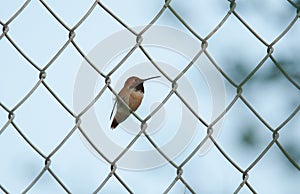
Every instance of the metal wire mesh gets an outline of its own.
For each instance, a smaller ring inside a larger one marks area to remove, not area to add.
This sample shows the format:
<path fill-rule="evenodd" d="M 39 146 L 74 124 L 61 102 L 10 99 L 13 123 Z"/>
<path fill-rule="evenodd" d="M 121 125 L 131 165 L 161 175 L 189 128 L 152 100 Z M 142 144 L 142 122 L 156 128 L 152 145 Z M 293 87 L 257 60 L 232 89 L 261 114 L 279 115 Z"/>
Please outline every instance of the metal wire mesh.
<path fill-rule="evenodd" d="M 28 0 L 6 21 L 0 20 L 2 31 L 0 39 L 3 42 L 5 38 L 25 60 L 30 65 L 38 72 L 39 78 L 35 85 L 14 106 L 10 107 L 0 101 L 1 108 L 6 112 L 8 118 L 2 127 L 1 125 L 0 136 L 7 131 L 9 126 L 12 126 L 23 140 L 43 159 L 44 166 L 39 173 L 22 192 L 25 193 L 31 190 L 37 183 L 45 173 L 49 173 L 55 180 L 58 185 L 67 193 L 71 193 L 72 189 L 65 184 L 51 167 L 52 165 L 51 160 L 65 143 L 73 136 L 75 131 L 81 132 L 103 158 L 106 162 L 110 164 L 110 169 L 105 178 L 93 192 L 101 192 L 101 190 L 112 177 L 115 177 L 122 186 L 130 193 L 136 192 L 126 183 L 126 177 L 121 177 L 118 172 L 117 163 L 139 138 L 143 133 L 149 142 L 174 169 L 177 173 L 170 185 L 161 192 L 166 193 L 171 191 L 174 185 L 178 182 L 184 184 L 187 190 L 192 193 L 197 193 L 189 183 L 183 176 L 185 166 L 195 155 L 204 143 L 210 139 L 213 143 L 215 147 L 232 166 L 241 174 L 242 178 L 240 183 L 233 193 L 238 193 L 242 188 L 247 187 L 251 193 L 257 193 L 255 187 L 249 183 L 249 173 L 261 160 L 272 147 L 277 146 L 293 166 L 296 170 L 300 170 L 299 164 L 293 158 L 285 149 L 279 141 L 279 133 L 284 127 L 290 121 L 299 113 L 300 106 L 299 103 L 291 114 L 276 128 L 270 126 L 267 122 L 243 95 L 243 87 L 256 73 L 265 63 L 269 58 L 286 79 L 299 91 L 300 85 L 286 71 L 280 64 L 273 55 L 274 47 L 289 31 L 296 23 L 300 15 L 300 7 L 294 2 L 290 0 L 288 1 L 295 10 L 295 14 L 294 18 L 278 36 L 270 43 L 263 39 L 235 10 L 237 2 L 232 0 L 228 2 L 229 7 L 227 12 L 215 28 L 206 36 L 202 37 L 195 31 L 189 25 L 171 5 L 171 0 L 166 1 L 159 11 L 143 30 L 137 32 L 135 31 L 100 1 L 96 1 L 91 5 L 89 9 L 75 25 L 71 26 L 61 19 L 51 8 L 46 1 L 40 0 L 40 4 L 47 10 L 64 29 L 69 38 L 50 60 L 43 67 L 32 60 L 14 40 L 10 35 L 10 25 L 17 17 L 22 17 L 22 13 L 32 2 Z M 131 113 L 141 122 L 141 130 L 122 152 L 112 161 L 105 156 L 101 151 L 96 148 L 86 135 L 80 125 L 82 116 L 97 102 L 102 94 L 108 90 L 118 97 L 117 93 L 111 85 L 111 75 L 121 67 L 131 54 L 132 55 L 138 48 L 152 64 L 170 83 L 172 87 L 167 96 L 155 110 L 154 110 L 144 119 L 134 112 Z M 184 161 L 178 164 L 173 161 L 163 152 L 147 132 L 147 121 L 157 113 L 170 97 L 176 95 L 198 120 L 203 125 L 207 128 L 207 134 L 193 151 L 188 155 Z M 115 20 L 136 37 L 136 44 L 132 48 L 125 56 L 110 72 L 106 74 L 94 64 L 87 56 L 74 39 L 79 26 L 83 25 L 90 15 L 94 12 L 99 11 L 99 8 L 107 13 Z M 234 106 L 238 100 L 242 101 L 269 131 L 273 138 L 260 154 L 247 168 L 243 168 L 233 159 L 226 152 L 218 142 L 218 141 L 211 136 L 214 131 L 214 125 L 222 118 L 229 114 L 229 110 Z M 69 106 L 65 104 L 55 92 L 48 84 L 46 80 L 48 70 L 64 51 L 67 47 L 73 47 L 88 63 L 99 75 L 105 79 L 105 85 L 94 99 L 80 114 L 76 115 Z M 192 67 L 194 63 L 201 55 L 206 55 L 214 66 L 229 84 L 236 89 L 236 94 L 224 111 L 217 119 L 209 123 L 204 120 L 189 104 L 177 90 L 177 81 Z M 142 37 L 161 16 L 168 9 L 178 21 L 199 40 L 202 46 L 198 52 L 175 79 L 170 78 L 167 73 L 157 64 L 142 43 Z M 41 87 L 45 88 L 52 97 L 60 104 L 64 111 L 74 119 L 75 124 L 63 139 L 50 153 L 46 154 L 30 140 L 15 121 L 16 113 L 33 94 Z M 266 50 L 265 56 L 255 67 L 240 83 L 236 83 L 214 60 L 207 49 L 211 38 L 225 25 L 229 18 L 235 18 L 257 39 L 265 46 Z M 0 183 L 0 190 L 5 193 L 10 193 L 8 188 Z"/>

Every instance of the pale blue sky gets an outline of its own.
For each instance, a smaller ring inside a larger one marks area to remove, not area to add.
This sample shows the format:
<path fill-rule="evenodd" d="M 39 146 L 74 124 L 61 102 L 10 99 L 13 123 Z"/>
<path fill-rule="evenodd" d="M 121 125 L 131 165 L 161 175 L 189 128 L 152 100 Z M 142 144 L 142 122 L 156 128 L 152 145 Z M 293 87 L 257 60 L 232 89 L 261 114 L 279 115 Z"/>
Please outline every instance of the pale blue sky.
<path fill-rule="evenodd" d="M 68 31 L 54 19 L 40 2 L 32 0 L 22 13 L 10 23 L 8 35 L 38 67 L 44 67 L 68 39 Z M 25 135 L 47 156 L 74 126 L 74 120 L 55 100 L 44 87 L 40 86 L 26 102 L 15 111 L 15 122 Z M 230 157 L 244 170 L 253 162 L 272 139 L 272 134 L 239 99 L 227 115 L 218 142 Z M 221 68 L 238 83 L 243 79 L 235 75 L 243 74 L 234 69 L 234 64 L 240 63 L 248 73 L 259 63 L 266 54 L 266 47 L 253 36 L 232 14 L 221 29 L 208 40 L 208 51 Z M 108 174 L 110 167 L 92 154 L 81 140 L 81 137 L 77 131 L 71 137 L 52 158 L 51 168 L 72 193 L 89 193 L 95 190 Z M 44 167 L 44 161 L 20 136 L 10 124 L 0 136 L 0 184 L 11 193 L 20 193 L 25 189 Z M 284 78 L 270 82 L 258 81 L 265 71 L 270 71 L 273 65 L 269 59 L 245 87 L 243 95 L 274 129 L 283 122 L 299 104 L 300 95 L 298 90 Z M 205 156 L 196 155 L 184 168 L 184 178 L 197 193 L 233 193 L 242 180 L 242 176 L 220 153 L 216 148 L 212 148 Z M 11 109 L 25 96 L 38 80 L 39 72 L 28 63 L 16 50 L 4 36 L 0 41 L 1 64 L 0 79 L 0 103 Z M 284 156 L 277 146 L 273 146 L 260 162 L 249 173 L 249 182 L 258 193 L 294 193 L 300 189 L 300 179 L 299 172 L 289 162 L 285 162 Z M 239 0 L 235 11 L 267 42 L 271 43 L 287 26 L 295 16 L 295 11 L 287 1 L 245 1 Z M 47 75 L 45 81 L 68 107 L 73 108 L 73 95 L 74 85 L 79 68 L 83 60 L 71 43 L 46 71 Z M 224 0 L 185 2 L 177 0 L 170 4 L 201 37 L 205 37 L 229 11 L 229 2 Z M 124 28 L 97 5 L 89 17 L 76 31 L 75 41 L 87 55 L 97 44 L 114 33 Z M 176 170 L 170 164 L 153 169 L 140 171 L 118 169 L 117 172 L 135 193 L 162 193 L 176 176 Z M 102 2 L 129 26 L 138 26 L 147 24 L 161 8 L 164 1 L 109 1 Z M 94 2 L 92 1 L 45 1 L 53 10 L 69 27 L 73 27 Z M 294 59 L 298 54 L 300 42 L 300 26 L 298 21 L 291 29 L 274 47 L 274 56 L 278 59 Z M 280 133 L 279 141 L 285 146 L 287 142 L 296 149 L 299 145 L 299 112 Z M 30 193 L 65 193 L 62 189 L 47 171 L 33 187 Z M 20 1 L 0 1 L 0 19 L 4 24 L 23 3 Z M 170 26 L 188 32 L 167 9 L 156 24 Z M 100 193 L 127 193 L 113 176 Z M 258 141 L 250 148 L 241 143 L 241 134 L 248 130 L 254 130 Z M 190 153 L 206 131 L 196 135 L 189 147 L 175 160 L 178 164 Z M 200 92 L 196 94 L 205 108 L 199 110 L 204 118 L 210 118 L 204 113 L 211 109 L 202 101 L 210 97 Z M 225 81 L 227 98 L 226 104 L 230 103 L 237 90 Z M 0 129 L 7 121 L 7 112 L 0 108 Z M 184 193 L 184 187 L 179 181 L 169 193 Z M 129 62 L 141 62 L 143 58 L 139 56 L 131 58 Z M 192 82 L 198 80 L 192 72 L 187 74 Z M 251 193 L 247 187 L 243 187 L 240 193 Z M 155 59 L 167 60 L 165 56 L 159 56 Z M 175 56 L 169 63 L 176 62 Z M 181 57 L 179 63 L 186 61 Z M 115 62 L 121 57 L 116 55 Z M 167 115 L 172 118 L 177 115 Z M 251 125 L 256 128 L 246 128 Z M 102 104 L 96 104 L 97 108 Z"/>

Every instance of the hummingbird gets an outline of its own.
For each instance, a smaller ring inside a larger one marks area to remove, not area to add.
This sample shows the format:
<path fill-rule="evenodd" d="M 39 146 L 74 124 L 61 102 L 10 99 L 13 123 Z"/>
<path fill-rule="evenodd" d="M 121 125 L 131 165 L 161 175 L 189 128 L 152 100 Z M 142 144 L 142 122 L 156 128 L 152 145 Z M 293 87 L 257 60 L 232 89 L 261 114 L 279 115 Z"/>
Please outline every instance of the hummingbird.
<path fill-rule="evenodd" d="M 140 105 L 142 101 L 144 94 L 144 88 L 143 83 L 148 80 L 160 77 L 161 76 L 156 76 L 144 79 L 139 78 L 135 76 L 132 76 L 127 79 L 123 87 L 118 94 L 119 97 L 130 107 L 132 111 L 136 111 L 137 109 Z M 111 129 L 112 129 L 116 128 L 119 124 L 129 117 L 130 113 L 130 111 L 124 103 L 120 100 L 116 99 L 111 113 L 110 118 L 111 119 L 114 109 L 117 103 L 117 110 L 113 120 L 111 124 Z"/>

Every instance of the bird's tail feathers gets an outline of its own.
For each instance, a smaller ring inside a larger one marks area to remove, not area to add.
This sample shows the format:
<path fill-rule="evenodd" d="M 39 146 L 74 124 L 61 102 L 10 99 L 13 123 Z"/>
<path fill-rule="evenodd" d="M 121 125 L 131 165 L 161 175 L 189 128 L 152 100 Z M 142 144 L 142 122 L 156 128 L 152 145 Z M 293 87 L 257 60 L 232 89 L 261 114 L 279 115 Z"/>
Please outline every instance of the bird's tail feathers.
<path fill-rule="evenodd" d="M 112 124 L 111 125 L 111 129 L 114 129 L 118 126 L 119 122 L 115 119 L 117 118 L 114 118 Z"/>

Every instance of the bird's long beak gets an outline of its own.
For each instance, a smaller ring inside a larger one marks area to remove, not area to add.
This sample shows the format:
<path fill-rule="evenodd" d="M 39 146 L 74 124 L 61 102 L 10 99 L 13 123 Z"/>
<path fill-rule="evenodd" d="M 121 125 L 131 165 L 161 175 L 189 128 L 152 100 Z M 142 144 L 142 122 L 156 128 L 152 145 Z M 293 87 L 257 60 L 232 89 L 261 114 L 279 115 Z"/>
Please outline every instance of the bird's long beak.
<path fill-rule="evenodd" d="M 144 79 L 140 79 L 135 85 L 132 86 L 135 87 L 139 85 L 142 84 L 146 81 L 149 81 L 147 80 L 158 78 L 162 76 L 155 76 L 153 77 L 148 78 Z"/>
<path fill-rule="evenodd" d="M 148 80 L 158 78 L 162 76 L 153 76 L 155 77 L 145 78 L 147 79 L 142 79 L 143 82 Z"/>

